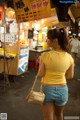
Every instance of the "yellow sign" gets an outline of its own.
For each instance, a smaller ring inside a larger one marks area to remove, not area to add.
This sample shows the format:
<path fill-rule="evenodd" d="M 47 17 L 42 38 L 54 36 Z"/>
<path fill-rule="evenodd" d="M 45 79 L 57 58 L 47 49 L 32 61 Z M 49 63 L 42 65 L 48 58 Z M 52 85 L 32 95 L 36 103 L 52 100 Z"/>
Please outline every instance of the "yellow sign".
<path fill-rule="evenodd" d="M 72 4 L 69 8 L 68 13 L 71 18 L 75 24 L 75 21 L 79 22 L 80 20 L 80 3 L 76 4 Z"/>
<path fill-rule="evenodd" d="M 16 15 L 16 18 L 18 23 L 23 22 L 36 20 L 44 18 L 51 16 L 50 1 L 51 0 L 14 0 L 14 7 Z"/>
<path fill-rule="evenodd" d="M 40 23 L 40 29 L 45 27 L 50 26 L 57 25 L 59 22 L 56 10 L 54 7 L 52 10 L 51 8 L 51 16 L 37 21 L 37 23 Z"/>
<path fill-rule="evenodd" d="M 41 30 L 38 34 L 38 42 L 41 42 L 42 40 L 42 34 Z"/>

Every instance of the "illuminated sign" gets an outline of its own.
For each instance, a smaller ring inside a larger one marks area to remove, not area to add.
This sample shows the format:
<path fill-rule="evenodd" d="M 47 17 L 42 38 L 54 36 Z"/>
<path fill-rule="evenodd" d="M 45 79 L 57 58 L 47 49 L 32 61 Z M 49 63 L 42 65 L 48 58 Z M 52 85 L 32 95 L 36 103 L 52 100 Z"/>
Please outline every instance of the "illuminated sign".
<path fill-rule="evenodd" d="M 3 7 L 0 6 L 0 24 L 2 24 L 3 14 Z"/>
<path fill-rule="evenodd" d="M 79 3 L 80 1 L 78 0 L 59 0 L 59 3 L 66 3 L 64 4 L 71 3 Z"/>

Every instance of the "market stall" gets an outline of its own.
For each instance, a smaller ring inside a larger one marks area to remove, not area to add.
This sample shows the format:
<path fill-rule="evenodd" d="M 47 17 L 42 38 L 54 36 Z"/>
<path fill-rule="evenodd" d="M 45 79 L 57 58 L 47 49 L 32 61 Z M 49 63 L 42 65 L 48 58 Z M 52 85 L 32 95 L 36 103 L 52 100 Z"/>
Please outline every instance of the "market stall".
<path fill-rule="evenodd" d="M 7 8 L 6 11 L 5 26 L 5 35 L 4 32 L 4 27 L 1 26 L 0 29 L 0 37 L 2 46 L 1 47 L 3 48 L 0 48 L 0 73 L 3 73 L 4 71 L 4 63 L 5 65 L 5 70 L 6 74 L 13 75 L 18 75 L 22 74 L 27 71 L 28 67 L 28 60 L 29 52 L 29 48 L 26 37 L 25 36 L 23 33 L 25 32 L 23 30 L 23 32 L 21 31 L 20 33 L 19 29 L 20 25 L 18 24 L 17 24 L 14 14 L 14 10 L 11 8 Z M 5 62 L 4 59 L 4 55 L 5 57 Z"/>
<path fill-rule="evenodd" d="M 29 47 L 27 46 L 22 47 L 18 46 L 12 46 L 6 45 L 6 49 L 5 47 L 6 53 L 6 65 L 5 63 L 6 67 L 6 73 L 10 75 L 18 75 L 23 73 L 27 71 L 28 67 L 28 61 L 29 51 Z M 0 68 L 0 73 L 2 73 L 4 68 L 3 66 L 4 62 L 4 59 L 1 58 L 0 62 L 1 70 Z M 0 56 L 2 57 L 1 53 Z"/>
<path fill-rule="evenodd" d="M 32 0 L 31 3 L 28 1 L 24 1 L 25 6 L 17 6 L 18 4 L 21 5 L 20 1 L 14 0 L 14 7 L 15 11 L 11 8 L 7 8 L 6 11 L 6 22 L 5 41 L 4 40 L 4 34 L 2 33 L 0 34 L 2 43 L 3 43 L 3 48 L 2 52 L 3 54 L 5 50 L 6 61 L 5 68 L 7 74 L 12 75 L 18 75 L 24 73 L 28 68 L 28 59 L 30 63 L 31 59 L 32 60 L 36 61 L 42 52 L 47 51 L 48 49 L 46 42 L 46 35 L 48 28 L 49 30 L 49 25 L 50 27 L 53 25 L 58 24 L 59 21 L 58 20 L 57 14 L 55 8 L 51 10 L 50 5 L 50 1 L 44 0 L 46 1 L 41 0 L 39 3 L 39 1 L 35 1 L 36 3 L 36 7 L 37 8 L 33 9 L 34 3 Z M 2 58 L 0 61 L 1 66 L 0 73 L 2 73 L 4 68 L 3 69 L 3 64 L 2 64 L 4 60 Z M 14 59 L 7 59 L 7 56 L 13 56 Z M 38 6 L 41 4 L 43 6 Z M 5 44 L 5 46 L 4 47 L 4 42 Z M 31 55 L 32 53 L 33 55 L 33 56 Z M 46 13 L 45 11 L 46 8 Z M 39 15 L 40 13 L 40 17 Z M 30 9 L 27 9 L 28 8 Z"/>

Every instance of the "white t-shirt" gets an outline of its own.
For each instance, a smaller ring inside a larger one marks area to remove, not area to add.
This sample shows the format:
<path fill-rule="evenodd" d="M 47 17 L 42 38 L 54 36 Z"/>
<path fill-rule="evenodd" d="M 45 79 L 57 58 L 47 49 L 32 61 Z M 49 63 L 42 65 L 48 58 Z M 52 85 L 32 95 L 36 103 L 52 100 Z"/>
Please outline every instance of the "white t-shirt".
<path fill-rule="evenodd" d="M 71 52 L 78 53 L 78 50 L 80 46 L 80 41 L 76 38 L 74 39 L 72 39 L 71 43 L 70 41 L 71 48 Z"/>

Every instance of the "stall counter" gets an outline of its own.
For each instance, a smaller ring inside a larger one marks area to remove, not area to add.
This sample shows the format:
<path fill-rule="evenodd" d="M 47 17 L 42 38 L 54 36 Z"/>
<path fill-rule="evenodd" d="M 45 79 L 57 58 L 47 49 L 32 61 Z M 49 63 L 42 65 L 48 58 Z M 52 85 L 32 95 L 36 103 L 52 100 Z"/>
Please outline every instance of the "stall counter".
<path fill-rule="evenodd" d="M 49 51 L 51 49 L 36 49 L 38 50 L 34 49 L 30 49 L 29 52 L 29 61 L 32 60 L 36 59 L 37 58 L 41 55 L 41 53 Z"/>
<path fill-rule="evenodd" d="M 0 64 L 1 68 L 0 69 L 0 73 L 4 72 L 4 64 L 5 64 L 5 68 L 6 74 L 13 75 L 18 75 L 22 74 L 27 71 L 28 67 L 28 63 L 29 53 L 29 46 L 21 46 L 17 45 L 19 46 L 15 45 L 13 46 L 7 45 L 5 46 L 5 50 L 8 54 L 8 51 L 10 54 L 10 52 L 14 54 L 15 54 L 17 55 L 13 58 L 15 59 L 9 59 L 5 58 L 5 63 L 4 61 L 4 56 L 3 59 L 0 59 Z"/>

